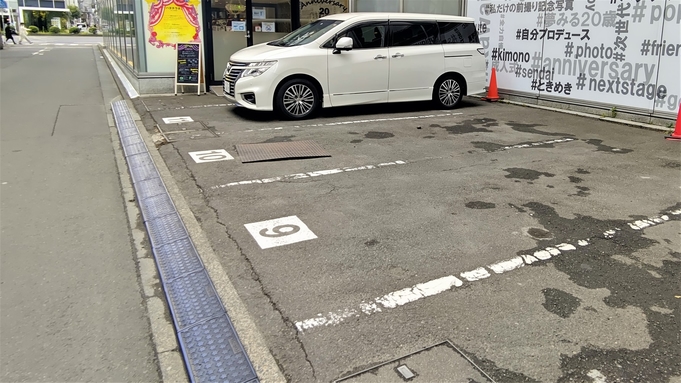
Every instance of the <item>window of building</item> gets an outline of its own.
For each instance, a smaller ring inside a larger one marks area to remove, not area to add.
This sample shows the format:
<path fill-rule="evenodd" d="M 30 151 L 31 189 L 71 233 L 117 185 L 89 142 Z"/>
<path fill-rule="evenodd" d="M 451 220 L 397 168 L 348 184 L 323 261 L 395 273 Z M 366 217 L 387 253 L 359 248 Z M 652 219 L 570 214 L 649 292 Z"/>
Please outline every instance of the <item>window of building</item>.
<path fill-rule="evenodd" d="M 461 8 L 462 0 L 403 0 L 403 12 L 416 13 L 439 14 L 452 15 L 461 15 L 462 7 Z"/>
<path fill-rule="evenodd" d="M 402 0 L 353 0 L 353 12 L 401 12 L 401 4 Z M 415 0 L 418 1 L 426 1 L 424 0 Z"/>

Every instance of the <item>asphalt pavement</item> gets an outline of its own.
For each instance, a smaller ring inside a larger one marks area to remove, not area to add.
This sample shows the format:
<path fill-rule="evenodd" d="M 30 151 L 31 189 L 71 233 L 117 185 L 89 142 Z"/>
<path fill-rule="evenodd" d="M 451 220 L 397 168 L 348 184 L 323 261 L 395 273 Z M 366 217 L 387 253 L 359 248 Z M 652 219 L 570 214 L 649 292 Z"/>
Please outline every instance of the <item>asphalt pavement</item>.
<path fill-rule="evenodd" d="M 160 356 L 156 351 L 138 269 L 144 262 L 137 254 L 133 239 L 135 220 L 131 221 L 126 213 L 126 199 L 116 159 L 110 124 L 107 118 L 109 103 L 120 95 L 98 48 L 91 45 L 61 46 L 43 46 L 37 38 L 34 45 L 8 46 L 0 52 L 1 237 L 0 274 L 0 380 L 7 382 L 28 382 L 123 381 L 154 382 L 161 381 Z"/>
<path fill-rule="evenodd" d="M 324 110 L 317 118 L 300 122 L 282 121 L 270 113 L 255 113 L 236 107 L 217 95 L 146 96 L 133 100 L 151 153 L 261 381 L 306 381 L 389 382 L 677 382 L 681 379 L 681 285 L 681 146 L 664 138 L 664 128 L 650 130 L 587 117 L 469 98 L 456 110 L 433 110 L 428 103 L 370 106 Z M 168 374 L 168 357 L 179 357 L 172 330 L 158 331 L 158 322 L 170 323 L 143 231 L 109 114 L 109 103 L 120 97 L 98 47 L 37 45 L 11 47 L 0 52 L 2 240 L 0 263 L 2 381 L 180 381 L 183 371 Z M 327 152 L 324 156 L 247 162 L 248 144 L 270 144 L 270 152 L 310 140 Z"/>
<path fill-rule="evenodd" d="M 499 382 L 678 382 L 681 376 L 679 317 L 681 257 L 681 145 L 664 139 L 665 127 L 652 130 L 553 111 L 467 98 L 460 108 L 448 111 L 435 110 L 427 103 L 356 107 L 324 110 L 317 118 L 300 122 L 282 121 L 270 113 L 255 113 L 236 107 L 215 94 L 200 95 L 146 96 L 134 101 L 149 134 L 163 141 L 158 149 L 181 194 L 187 202 L 276 361 L 289 381 L 433 381 L 462 382 L 492 380 Z M 273 144 L 271 151 L 299 141 L 314 141 L 330 156 L 245 163 L 245 144 Z"/>

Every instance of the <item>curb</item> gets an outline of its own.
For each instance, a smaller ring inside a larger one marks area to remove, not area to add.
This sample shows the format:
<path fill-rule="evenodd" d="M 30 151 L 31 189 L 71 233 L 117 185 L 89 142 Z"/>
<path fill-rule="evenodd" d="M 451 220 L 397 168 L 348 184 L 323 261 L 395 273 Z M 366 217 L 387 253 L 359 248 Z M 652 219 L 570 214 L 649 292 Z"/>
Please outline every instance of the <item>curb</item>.
<path fill-rule="evenodd" d="M 116 62 L 103 46 L 99 46 L 121 91 L 125 88 L 128 107 L 134 121 L 163 182 L 190 237 L 224 307 L 243 346 L 260 382 L 266 383 L 273 382 L 287 382 L 268 348 L 262 334 L 257 328 L 243 302 L 226 274 L 218 257 L 213 250 L 206 236 L 177 185 L 142 121 L 134 105 L 135 101 L 139 100 L 139 95 L 125 76 Z M 164 381 L 175 381 L 168 377 L 164 376 Z M 167 302 L 163 301 L 164 305 L 167 312 Z M 163 361 L 159 353 L 159 363 Z M 159 273 L 155 269 L 157 280 Z M 116 136 L 116 141 L 120 142 Z"/>

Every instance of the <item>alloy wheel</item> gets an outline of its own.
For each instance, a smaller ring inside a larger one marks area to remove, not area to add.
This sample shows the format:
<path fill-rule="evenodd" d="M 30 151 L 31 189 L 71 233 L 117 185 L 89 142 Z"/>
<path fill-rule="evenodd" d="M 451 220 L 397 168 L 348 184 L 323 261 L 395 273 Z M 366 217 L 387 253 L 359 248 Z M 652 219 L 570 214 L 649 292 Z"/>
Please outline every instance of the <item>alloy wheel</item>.
<path fill-rule="evenodd" d="M 461 89 L 459 84 L 456 80 L 452 79 L 447 79 L 442 82 L 439 88 L 438 96 L 440 103 L 446 107 L 451 107 L 455 105 L 459 100 L 461 96 Z"/>
<path fill-rule="evenodd" d="M 289 114 L 295 117 L 301 117 L 310 113 L 315 105 L 315 97 L 313 91 L 306 85 L 298 83 L 289 87 L 284 93 L 282 102 L 284 107 Z"/>

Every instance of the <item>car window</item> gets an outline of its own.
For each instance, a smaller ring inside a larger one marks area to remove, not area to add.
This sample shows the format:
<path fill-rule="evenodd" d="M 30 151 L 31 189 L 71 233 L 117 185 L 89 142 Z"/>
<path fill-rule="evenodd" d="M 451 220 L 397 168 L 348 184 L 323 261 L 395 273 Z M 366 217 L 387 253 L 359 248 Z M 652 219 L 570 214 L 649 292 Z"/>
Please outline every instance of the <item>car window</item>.
<path fill-rule="evenodd" d="M 267 44 L 269 45 L 278 46 L 288 46 L 286 47 L 303 45 L 313 41 L 337 25 L 338 25 L 343 21 L 335 20 L 322 19 L 306 25 L 294 31 L 278 40 L 273 41 Z"/>
<path fill-rule="evenodd" d="M 440 35 L 440 41 L 442 44 L 461 43 L 479 43 L 479 37 L 475 25 L 472 23 L 448 22 L 438 22 L 438 24 Z"/>
<path fill-rule="evenodd" d="M 436 23 L 422 22 L 390 22 L 391 40 L 391 46 L 395 47 L 399 46 L 428 45 L 437 43 L 438 39 L 438 29 Z"/>
<path fill-rule="evenodd" d="M 333 39 L 325 44 L 324 45 L 325 48 L 334 48 L 336 41 L 342 37 L 349 37 L 353 39 L 353 49 L 360 49 L 379 48 L 387 46 L 387 22 L 373 22 L 369 23 L 365 23 L 351 27 L 348 29 L 341 32 Z"/>

